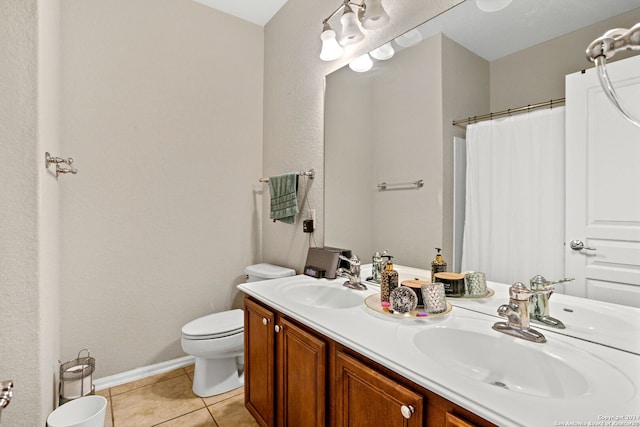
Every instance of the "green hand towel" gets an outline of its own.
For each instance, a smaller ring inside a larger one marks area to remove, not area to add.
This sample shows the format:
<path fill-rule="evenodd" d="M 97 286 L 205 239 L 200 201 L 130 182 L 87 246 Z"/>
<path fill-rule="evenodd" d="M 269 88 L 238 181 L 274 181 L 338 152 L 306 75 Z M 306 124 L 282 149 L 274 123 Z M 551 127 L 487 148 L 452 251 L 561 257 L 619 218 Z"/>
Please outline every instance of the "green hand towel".
<path fill-rule="evenodd" d="M 289 173 L 281 175 L 269 177 L 270 201 L 270 219 L 279 220 L 288 224 L 293 224 L 298 211 L 297 199 L 298 177 L 298 173 Z"/>

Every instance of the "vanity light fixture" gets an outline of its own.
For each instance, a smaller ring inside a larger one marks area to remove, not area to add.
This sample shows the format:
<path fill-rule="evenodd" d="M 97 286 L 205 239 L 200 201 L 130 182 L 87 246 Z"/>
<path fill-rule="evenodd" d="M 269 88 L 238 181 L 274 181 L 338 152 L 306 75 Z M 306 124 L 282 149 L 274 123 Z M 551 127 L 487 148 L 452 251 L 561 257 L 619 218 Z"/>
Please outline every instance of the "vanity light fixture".
<path fill-rule="evenodd" d="M 365 54 L 355 59 L 349 63 L 349 67 L 356 72 L 365 72 L 370 70 L 373 66 L 373 62 L 369 54 Z"/>
<path fill-rule="evenodd" d="M 343 2 L 336 10 L 323 20 L 323 29 L 320 37 L 322 41 L 322 47 L 320 55 L 320 59 L 324 61 L 332 61 L 339 58 L 344 51 L 343 47 L 357 43 L 365 37 L 360 27 L 369 30 L 374 30 L 382 27 L 389 22 L 390 18 L 382 5 L 382 0 L 362 0 L 361 5 L 348 0 L 343 0 Z M 340 12 L 343 12 L 340 20 L 342 28 L 339 37 L 336 33 L 330 26 L 329 21 Z M 354 7 L 357 11 L 357 15 L 354 11 Z"/>
<path fill-rule="evenodd" d="M 395 53 L 394 49 L 390 42 L 389 42 L 373 50 L 369 53 L 372 57 L 378 60 L 387 60 L 391 58 Z"/>
<path fill-rule="evenodd" d="M 423 39 L 422 33 L 417 29 L 413 29 L 401 35 L 394 39 L 397 44 L 402 47 L 406 48 L 414 45 L 422 41 Z"/>

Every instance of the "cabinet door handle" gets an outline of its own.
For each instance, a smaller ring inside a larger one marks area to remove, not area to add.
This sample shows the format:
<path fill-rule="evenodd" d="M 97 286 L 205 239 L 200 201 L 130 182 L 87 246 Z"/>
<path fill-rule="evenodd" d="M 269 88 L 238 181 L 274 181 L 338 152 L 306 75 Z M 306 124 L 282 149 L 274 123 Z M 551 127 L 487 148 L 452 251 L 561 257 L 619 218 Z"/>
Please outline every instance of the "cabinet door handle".
<path fill-rule="evenodd" d="M 278 333 L 282 330 L 283 330 L 283 327 L 279 325 L 276 324 L 274 327 L 275 332 Z"/>
<path fill-rule="evenodd" d="M 263 325 L 267 325 L 269 323 L 269 319 L 265 318 L 263 318 L 262 321 Z"/>
<path fill-rule="evenodd" d="M 414 407 L 410 405 L 402 405 L 401 408 L 401 412 L 404 418 L 409 420 L 415 411 Z"/>

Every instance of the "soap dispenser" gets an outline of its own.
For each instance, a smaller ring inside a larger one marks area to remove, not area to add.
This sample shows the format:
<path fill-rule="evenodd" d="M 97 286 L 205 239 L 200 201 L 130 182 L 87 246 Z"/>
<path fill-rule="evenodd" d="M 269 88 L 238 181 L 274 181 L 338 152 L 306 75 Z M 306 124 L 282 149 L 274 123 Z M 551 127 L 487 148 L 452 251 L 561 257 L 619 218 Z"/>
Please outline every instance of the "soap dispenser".
<path fill-rule="evenodd" d="M 387 259 L 386 263 L 385 268 L 382 272 L 381 277 L 381 302 L 390 302 L 390 293 L 398 287 L 398 272 L 393 269 L 393 265 L 391 259 L 394 258 L 390 255 L 383 255 L 382 257 Z"/>
<path fill-rule="evenodd" d="M 431 282 L 434 283 L 435 281 L 435 274 L 439 272 L 447 272 L 447 263 L 443 260 L 440 252 L 442 248 L 435 248 L 437 252 L 435 259 L 431 264 Z"/>

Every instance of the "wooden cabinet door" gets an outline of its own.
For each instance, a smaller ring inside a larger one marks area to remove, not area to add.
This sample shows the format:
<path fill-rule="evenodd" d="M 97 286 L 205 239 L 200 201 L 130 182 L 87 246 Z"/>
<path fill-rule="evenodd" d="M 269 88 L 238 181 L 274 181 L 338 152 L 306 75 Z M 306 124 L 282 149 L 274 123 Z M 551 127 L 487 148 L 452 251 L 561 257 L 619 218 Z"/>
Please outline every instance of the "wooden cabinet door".
<path fill-rule="evenodd" d="M 303 330 L 285 319 L 279 319 L 276 326 L 277 338 L 277 368 L 278 376 L 277 399 L 277 410 L 278 426 L 285 427 L 324 427 L 326 423 L 326 375 L 327 343 L 321 339 Z"/>
<path fill-rule="evenodd" d="M 275 425 L 274 374 L 275 367 L 274 358 L 275 351 L 274 338 L 275 314 L 245 297 L 245 406 L 262 427 L 271 427 Z"/>
<path fill-rule="evenodd" d="M 446 412 L 446 422 L 445 427 L 477 427 L 476 425 L 469 422 L 457 416 L 450 412 Z"/>
<path fill-rule="evenodd" d="M 336 355 L 335 376 L 335 394 L 336 427 L 368 427 L 372 426 L 399 427 L 421 427 L 423 423 L 423 397 L 409 389 L 372 369 L 345 353 L 338 351 Z"/>

